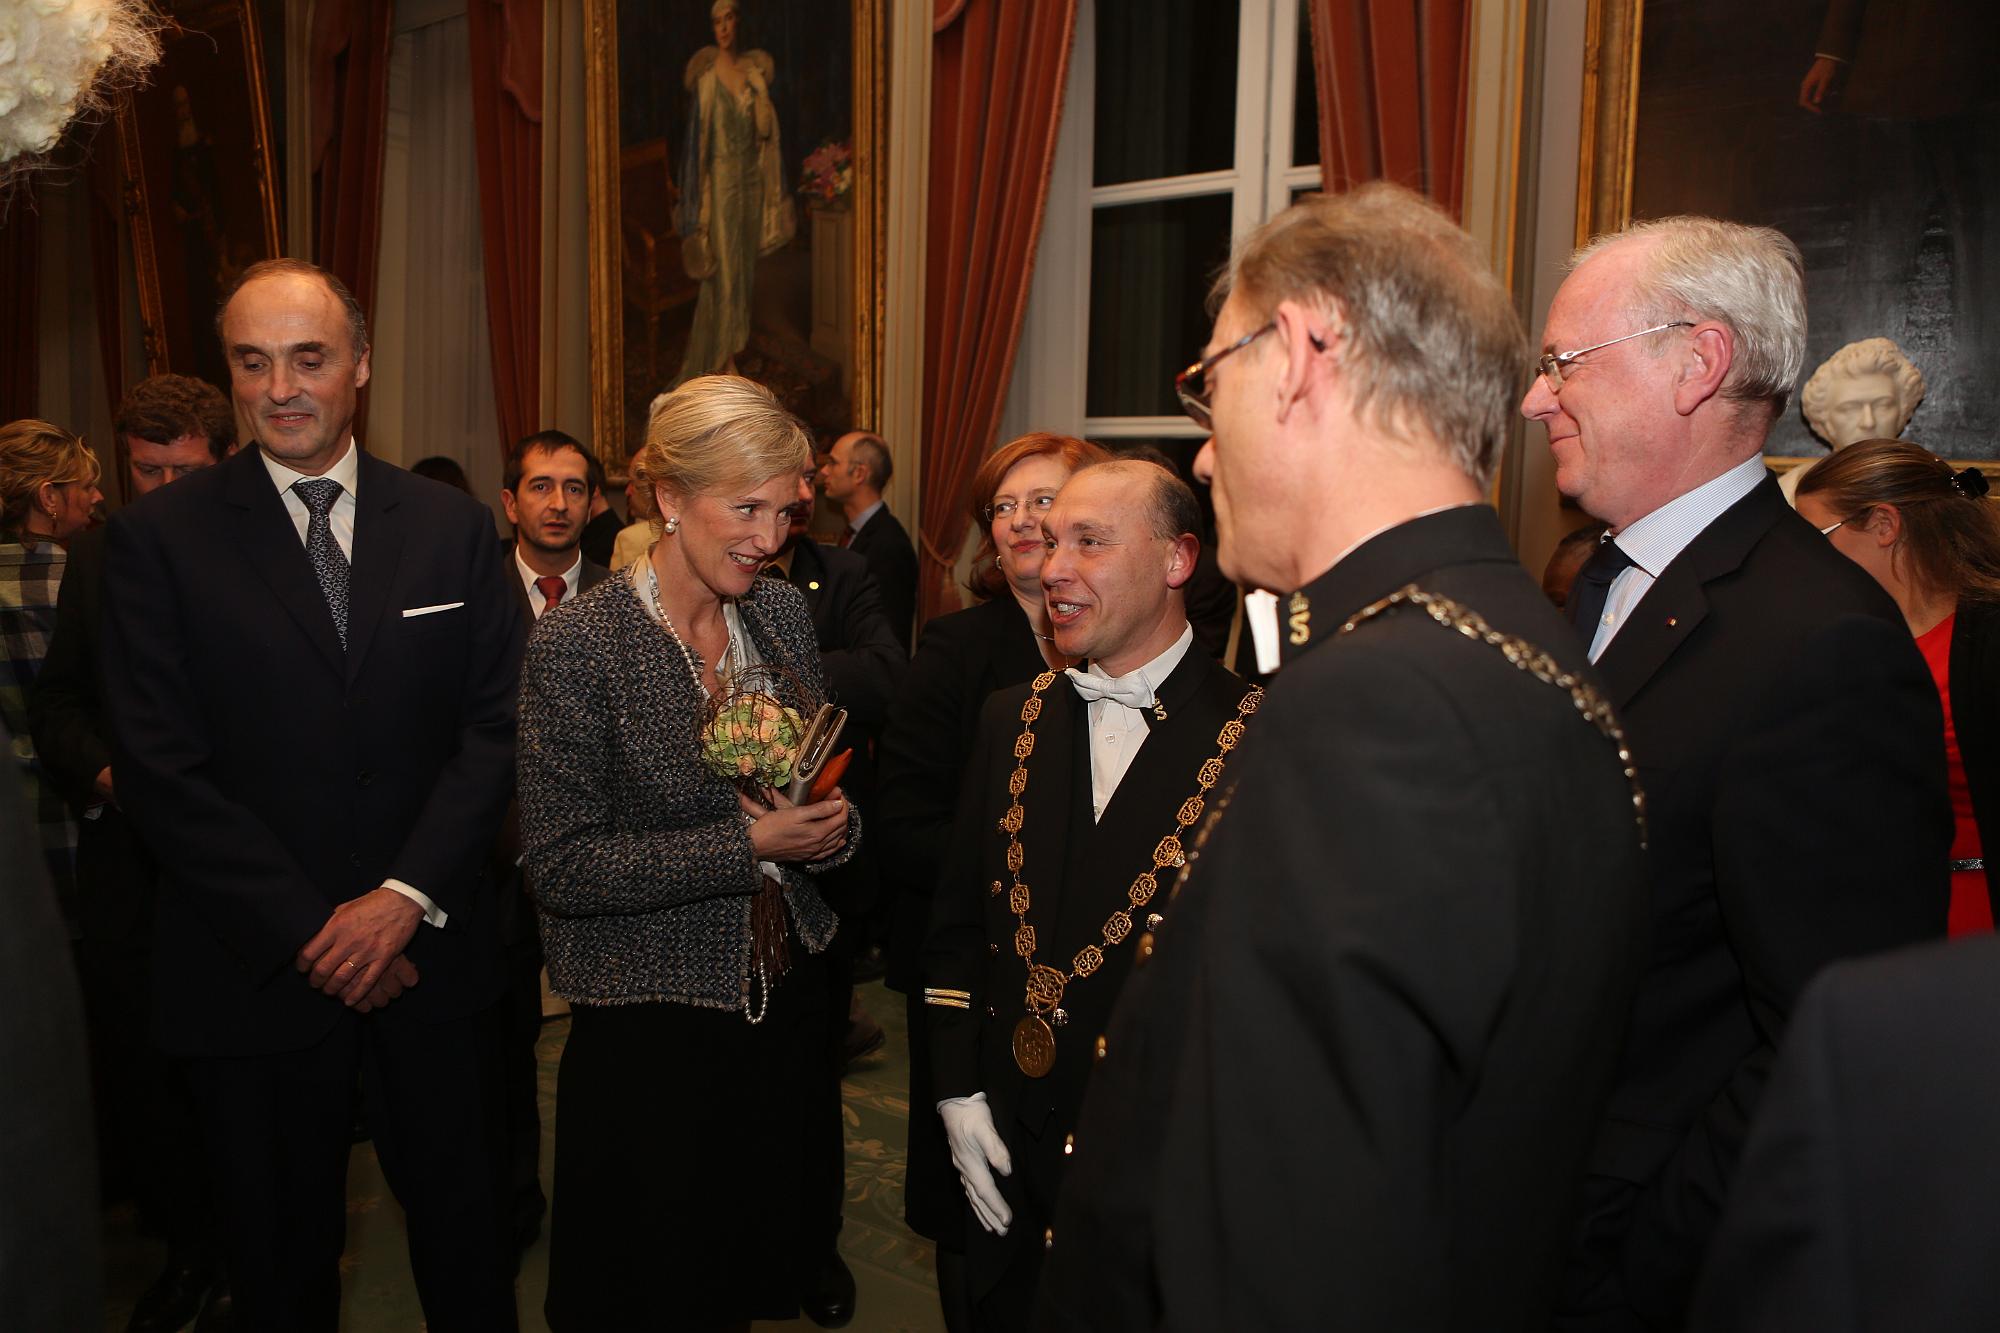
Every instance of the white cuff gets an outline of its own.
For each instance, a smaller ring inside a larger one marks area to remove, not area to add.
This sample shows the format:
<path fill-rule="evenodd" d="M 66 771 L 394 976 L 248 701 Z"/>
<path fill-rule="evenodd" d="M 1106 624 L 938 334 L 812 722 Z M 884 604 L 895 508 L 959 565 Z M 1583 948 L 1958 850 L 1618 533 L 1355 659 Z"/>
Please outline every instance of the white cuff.
<path fill-rule="evenodd" d="M 426 895 L 407 883 L 394 879 L 386 879 L 382 885 L 404 896 L 414 902 L 422 908 L 425 922 L 433 927 L 442 928 L 446 925 L 448 914 Z"/>

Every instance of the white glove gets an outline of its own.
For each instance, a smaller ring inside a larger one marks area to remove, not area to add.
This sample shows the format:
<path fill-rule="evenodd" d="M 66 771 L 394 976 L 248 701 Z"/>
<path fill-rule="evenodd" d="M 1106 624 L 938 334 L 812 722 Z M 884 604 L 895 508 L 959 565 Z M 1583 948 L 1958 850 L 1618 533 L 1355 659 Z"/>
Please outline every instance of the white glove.
<path fill-rule="evenodd" d="M 992 1174 L 1011 1175 L 1011 1155 L 997 1131 L 983 1091 L 969 1097 L 944 1099 L 936 1104 L 943 1121 L 954 1165 L 960 1174 L 964 1191 L 978 1221 L 987 1231 L 1004 1236 L 1011 1221 L 1011 1211 L 997 1187 Z"/>

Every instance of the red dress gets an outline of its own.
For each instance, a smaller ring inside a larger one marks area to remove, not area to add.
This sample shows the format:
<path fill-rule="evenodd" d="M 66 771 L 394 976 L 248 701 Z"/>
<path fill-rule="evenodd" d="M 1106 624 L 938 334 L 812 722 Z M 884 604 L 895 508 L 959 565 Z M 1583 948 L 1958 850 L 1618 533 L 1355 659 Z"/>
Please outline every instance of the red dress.
<path fill-rule="evenodd" d="M 1953 861 L 1982 858 L 1982 849 L 1952 718 L 1949 675 L 1951 641 L 1956 618 L 1955 613 L 1916 639 L 1937 688 L 1943 708 L 1949 791 L 1956 829 L 1950 855 Z M 1983 870 L 1954 870 L 1951 875 L 1951 895 L 1947 933 L 1952 937 L 1994 931 L 1994 920 L 1986 875 Z"/>

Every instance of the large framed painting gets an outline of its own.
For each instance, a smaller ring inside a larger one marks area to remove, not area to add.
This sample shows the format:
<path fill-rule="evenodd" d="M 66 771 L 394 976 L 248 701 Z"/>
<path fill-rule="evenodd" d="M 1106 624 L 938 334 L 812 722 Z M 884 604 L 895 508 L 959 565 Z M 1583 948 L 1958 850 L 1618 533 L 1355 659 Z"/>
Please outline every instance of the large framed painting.
<path fill-rule="evenodd" d="M 248 0 L 178 0 L 163 7 L 170 24 L 163 33 L 164 56 L 149 85 L 123 101 L 119 114 L 121 151 L 149 374 L 173 371 L 227 386 L 227 369 L 211 328 L 219 296 L 247 265 L 281 255 L 274 152 L 256 7 Z"/>
<path fill-rule="evenodd" d="M 614 473 L 642 440 L 650 405 L 658 395 L 697 375 L 727 371 L 764 383 L 826 443 L 849 428 L 872 428 L 878 419 L 881 305 L 881 151 L 885 102 L 882 0 L 587 0 L 592 389 L 595 447 Z"/>
<path fill-rule="evenodd" d="M 1939 0 L 1912 7 L 1883 0 L 1763 0 L 1750 15 L 1739 0 L 1590 0 L 1578 239 L 1644 218 L 1691 212 L 1776 227 L 1797 242 L 1805 260 L 1809 338 L 1802 392 L 1817 368 L 1850 344 L 1869 343 L 1875 352 L 1852 355 L 1862 383 L 1894 380 L 1906 411 L 1917 384 L 1873 340 L 1886 339 L 1921 376 L 1921 396 L 1901 435 L 1947 458 L 1974 461 L 2000 475 L 2000 89 L 1991 76 L 2000 59 L 2000 31 L 1990 0 Z M 1827 424 L 1842 407 L 1819 388 L 1841 383 L 1831 375 L 1797 396 L 1766 444 L 1775 467 L 1825 457 Z"/>

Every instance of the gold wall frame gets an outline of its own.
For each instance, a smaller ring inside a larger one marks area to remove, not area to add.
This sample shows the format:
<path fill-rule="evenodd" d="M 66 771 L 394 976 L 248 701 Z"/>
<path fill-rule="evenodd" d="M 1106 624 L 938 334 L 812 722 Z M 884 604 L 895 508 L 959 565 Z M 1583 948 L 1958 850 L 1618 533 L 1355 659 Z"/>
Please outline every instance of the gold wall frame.
<path fill-rule="evenodd" d="M 128 214 L 148 373 L 181 372 L 224 386 L 229 381 L 220 349 L 210 331 L 217 299 L 245 266 L 283 254 L 277 194 L 277 172 L 257 12 L 252 0 L 198 0 L 171 5 L 161 61 L 149 86 L 120 99 L 118 124 L 125 207 Z"/>
<path fill-rule="evenodd" d="M 611 474 L 623 476 L 629 452 L 639 444 L 643 421 L 632 404 L 667 387 L 668 374 L 642 385 L 635 377 L 629 333 L 634 322 L 632 231 L 643 230 L 656 265 L 637 294 L 654 313 L 644 319 L 665 320 L 700 298 L 689 290 L 676 238 L 655 214 L 652 227 L 629 227 L 628 207 L 639 189 L 656 189 L 655 168 L 668 183 L 680 168 L 681 146 L 669 134 L 658 146 L 645 138 L 627 143 L 621 125 L 620 48 L 635 23 L 658 24 L 684 11 L 707 22 L 709 0 L 584 0 L 590 372 L 593 447 Z M 848 29 L 851 40 L 849 123 L 854 176 L 841 225 L 851 280 L 842 362 L 845 410 L 803 409 L 780 382 L 770 386 L 814 428 L 824 446 L 841 429 L 880 429 L 884 302 L 885 139 L 888 97 L 885 13 L 889 0 L 850 0 Z M 780 117 L 786 186 L 796 192 L 802 161 L 817 145 L 784 137 L 792 131 Z M 662 78 L 678 89 L 689 50 L 663 51 L 658 63 Z M 746 22 L 744 47 L 754 49 L 780 19 L 772 19 L 762 32 Z M 799 200 L 799 231 L 818 225 Z M 642 361 L 660 366 L 657 340 Z M 779 66 L 773 85 L 798 73 Z M 641 324 L 649 338 L 657 339 L 653 324 Z"/>
<path fill-rule="evenodd" d="M 1620 230 L 1634 218 L 1635 197 L 1651 195 L 1650 216 L 1671 212 L 1710 212 L 1780 226 L 1810 255 L 1823 241 L 1773 218 L 1736 215 L 1698 200 L 1691 206 L 1675 196 L 1689 187 L 1686 181 L 1672 180 L 1663 188 L 1660 173 L 1639 180 L 1644 165 L 1640 151 L 1641 67 L 1647 37 L 1644 0 L 1589 0 L 1586 20 L 1575 236 L 1579 246 L 1595 236 Z M 1767 465 L 1780 473 L 1816 462 L 1826 455 L 1766 454 Z M 1793 87 L 1811 60 L 1810 46 L 1799 54 L 1797 66 L 1758 71 L 1774 81 L 1784 76 Z M 1973 465 L 2000 481 L 2000 458 L 1960 458 L 1953 466 Z M 1704 160 L 1701 173 L 1708 179 L 1733 175 L 1729 167 Z M 1798 421 L 1784 420 L 1781 429 L 1817 444 Z M 1715 0 L 1719 14 L 1680 20 L 1727 23 L 1719 11 L 1729 0 Z M 1838 125 L 1837 103 L 1830 114 L 1818 118 L 1816 128 Z M 1808 353 L 1808 370 L 1833 349 L 1822 347 Z M 1809 322 L 1821 331 L 1823 311 L 1816 303 Z M 1909 429 L 1921 436 L 1924 419 L 1921 409 Z M 1950 371 L 1934 365 L 1924 368 L 1927 378 Z M 1877 330 L 1863 326 L 1850 336 L 1874 336 Z M 1754 139 L 1759 131 L 1754 127 L 1732 132 Z M 1712 108 L 1719 118 L 1729 119 L 1729 106 Z M 1799 416 L 1796 398 L 1787 410 L 1791 419 Z M 1815 269 L 1808 264 L 1808 288 L 1811 293 Z"/>

